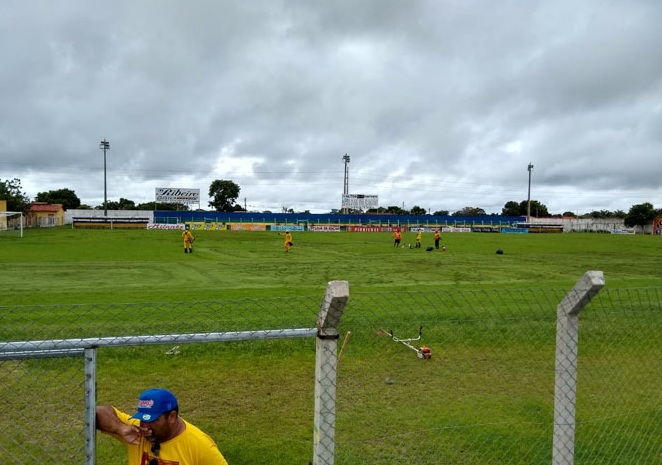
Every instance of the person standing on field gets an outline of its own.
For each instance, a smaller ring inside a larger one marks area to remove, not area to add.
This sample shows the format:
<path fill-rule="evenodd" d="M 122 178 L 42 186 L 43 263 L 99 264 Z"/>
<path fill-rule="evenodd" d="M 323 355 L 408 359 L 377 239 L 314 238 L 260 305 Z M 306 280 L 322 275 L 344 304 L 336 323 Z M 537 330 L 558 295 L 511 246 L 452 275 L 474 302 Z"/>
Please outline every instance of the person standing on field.
<path fill-rule="evenodd" d="M 400 243 L 401 243 L 402 235 L 399 229 L 396 229 L 394 233 L 394 247 L 399 247 Z"/>
<path fill-rule="evenodd" d="M 110 405 L 96 406 L 96 428 L 102 432 L 111 435 L 125 446 L 128 454 L 128 465 L 228 465 L 212 438 L 197 427 L 183 419 L 179 415 L 179 408 L 177 399 L 169 390 L 157 388 L 144 391 L 139 396 L 137 413 L 131 416 Z"/>
<path fill-rule="evenodd" d="M 423 231 L 419 230 L 416 235 L 416 241 L 415 248 L 421 248 L 422 232 Z"/>
<path fill-rule="evenodd" d="M 435 230 L 434 239 L 435 249 L 439 250 L 439 244 L 441 235 L 439 229 L 437 229 Z"/>
<path fill-rule="evenodd" d="M 182 233 L 182 237 L 184 244 L 184 252 L 187 253 L 191 253 L 193 252 L 192 248 L 192 244 L 195 239 L 191 232 L 190 233 L 189 225 L 186 225 L 185 229 Z"/>
<path fill-rule="evenodd" d="M 285 252 L 289 252 L 293 244 L 292 240 L 292 236 L 289 230 L 284 233 L 285 239 L 284 244 Z M 279 235 L 283 235 L 280 232 Z"/>

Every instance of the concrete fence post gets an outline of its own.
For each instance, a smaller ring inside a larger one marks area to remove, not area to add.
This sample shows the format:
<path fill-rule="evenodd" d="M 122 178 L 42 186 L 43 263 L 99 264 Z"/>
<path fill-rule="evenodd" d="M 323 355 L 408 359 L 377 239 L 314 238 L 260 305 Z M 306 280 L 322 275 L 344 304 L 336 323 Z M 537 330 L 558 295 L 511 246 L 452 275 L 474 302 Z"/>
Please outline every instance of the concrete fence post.
<path fill-rule="evenodd" d="M 86 457 L 85 462 L 86 465 L 95 465 L 96 461 L 96 407 L 97 399 L 96 395 L 97 377 L 97 348 L 88 348 L 84 349 L 85 371 L 85 453 Z"/>
<path fill-rule="evenodd" d="M 576 395 L 579 321 L 579 313 L 604 286 L 604 277 L 602 271 L 588 271 L 582 278 L 557 306 L 556 358 L 555 363 L 554 425 L 553 450 L 553 465 L 572 465 L 574 461 L 576 419 Z"/>
<path fill-rule="evenodd" d="M 338 327 L 349 297 L 349 287 L 347 281 L 332 281 L 328 283 L 326 293 L 320 308 L 317 321 L 314 418 L 313 465 L 333 465 L 335 454 L 335 417 L 336 395 L 337 361 L 337 349 L 339 336 Z"/>

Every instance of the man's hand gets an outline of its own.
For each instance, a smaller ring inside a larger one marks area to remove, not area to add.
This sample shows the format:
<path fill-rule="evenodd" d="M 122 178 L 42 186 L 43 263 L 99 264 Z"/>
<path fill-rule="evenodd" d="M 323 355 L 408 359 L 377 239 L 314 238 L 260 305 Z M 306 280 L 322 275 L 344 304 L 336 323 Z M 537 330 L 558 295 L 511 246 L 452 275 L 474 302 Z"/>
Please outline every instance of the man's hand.
<path fill-rule="evenodd" d="M 146 434 L 139 427 L 123 423 L 117 416 L 112 406 L 96 406 L 96 426 L 100 431 L 121 437 L 126 443 L 137 445 L 140 441 L 140 437 Z"/>
<path fill-rule="evenodd" d="M 127 443 L 135 445 L 138 445 L 140 441 L 140 437 L 144 435 L 144 434 L 139 427 L 122 423 L 124 426 L 121 433 L 119 434 L 123 439 Z"/>

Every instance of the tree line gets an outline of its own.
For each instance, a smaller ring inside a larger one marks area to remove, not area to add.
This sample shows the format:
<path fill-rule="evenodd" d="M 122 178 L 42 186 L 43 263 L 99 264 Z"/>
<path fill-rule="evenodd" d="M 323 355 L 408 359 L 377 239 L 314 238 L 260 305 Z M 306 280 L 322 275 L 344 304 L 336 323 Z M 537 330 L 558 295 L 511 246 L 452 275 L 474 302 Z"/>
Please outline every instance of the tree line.
<path fill-rule="evenodd" d="M 468 206 L 452 213 L 446 210 L 434 211 L 433 216 L 509 216 L 513 217 L 526 216 L 530 210 L 531 217 L 568 217 L 602 219 L 623 219 L 625 226 L 629 227 L 649 225 L 657 217 L 662 217 L 662 209 L 655 209 L 651 203 L 634 204 L 627 213 L 619 210 L 613 212 L 605 210 L 591 212 L 579 216 L 569 211 L 559 214 L 550 214 L 546 206 L 538 200 L 507 201 L 500 213 L 487 214 L 483 208 Z M 210 198 L 209 206 L 220 212 L 231 212 L 246 211 L 236 202 L 240 192 L 240 186 L 231 180 L 216 179 L 210 184 L 208 193 Z M 25 212 L 29 207 L 31 200 L 22 188 L 20 179 L 0 180 L 0 200 L 7 200 L 7 210 Z M 37 193 L 34 201 L 55 204 L 62 204 L 64 209 L 104 209 L 104 205 L 91 207 L 82 203 L 73 190 L 65 188 Z M 106 202 L 105 208 L 112 210 L 173 210 L 188 211 L 189 206 L 175 203 L 150 202 L 137 204 L 132 200 L 121 198 L 117 201 L 110 200 Z M 404 216 L 425 216 L 430 214 L 427 210 L 419 206 L 415 206 L 408 210 L 395 206 L 390 206 L 367 210 L 367 213 L 378 214 L 390 214 Z M 340 210 L 334 209 L 329 213 L 337 214 Z M 350 211 L 350 214 L 363 212 Z M 289 213 L 295 213 L 290 208 Z"/>
<path fill-rule="evenodd" d="M 33 200 L 23 191 L 20 180 L 16 178 L 9 180 L 0 181 L 0 200 L 6 200 L 8 211 L 26 212 L 33 201 L 36 202 L 45 202 L 51 204 L 61 204 L 65 210 L 78 209 L 89 209 L 104 210 L 104 204 L 93 207 L 82 203 L 73 190 L 66 188 L 59 189 L 42 192 L 39 192 Z M 136 204 L 134 201 L 120 197 L 119 201 L 110 200 L 106 202 L 106 208 L 112 210 L 187 210 L 188 206 L 172 203 L 159 203 L 152 202 Z"/>
<path fill-rule="evenodd" d="M 550 214 L 546 206 L 536 200 L 524 200 L 520 202 L 512 201 L 507 201 L 500 213 L 487 214 L 484 209 L 477 207 L 465 207 L 452 213 L 447 210 L 436 211 L 431 215 L 438 216 L 466 217 L 471 216 L 506 216 L 515 217 L 528 216 L 529 210 L 532 217 L 555 217 L 560 218 L 565 217 L 585 219 L 623 219 L 626 227 L 643 226 L 651 224 L 654 219 L 662 216 L 662 209 L 655 209 L 651 203 L 633 205 L 627 213 L 620 210 L 612 212 L 607 210 L 593 211 L 587 214 L 580 215 L 567 211 L 562 214 Z M 415 206 L 410 210 L 406 210 L 397 206 L 391 206 L 368 210 L 368 213 L 401 215 L 424 216 L 429 213 L 419 206 Z"/>
<path fill-rule="evenodd" d="M 133 200 L 121 198 L 117 201 L 107 199 L 106 204 L 97 205 L 93 207 L 82 203 L 80 199 L 72 189 L 63 188 L 38 193 L 33 202 L 45 202 L 51 204 L 61 204 L 65 210 L 76 209 L 92 209 L 101 210 L 105 208 L 111 210 L 176 210 L 185 211 L 189 210 L 188 205 L 175 203 L 149 202 L 136 204 Z M 240 186 L 229 180 L 214 180 L 209 187 L 209 195 L 211 200 L 208 205 L 218 211 L 228 212 L 245 210 L 235 202 L 240 192 Z M 0 180 L 0 200 L 6 200 L 8 211 L 26 212 L 33 200 L 23 191 L 20 179 L 14 178 L 10 180 Z"/>

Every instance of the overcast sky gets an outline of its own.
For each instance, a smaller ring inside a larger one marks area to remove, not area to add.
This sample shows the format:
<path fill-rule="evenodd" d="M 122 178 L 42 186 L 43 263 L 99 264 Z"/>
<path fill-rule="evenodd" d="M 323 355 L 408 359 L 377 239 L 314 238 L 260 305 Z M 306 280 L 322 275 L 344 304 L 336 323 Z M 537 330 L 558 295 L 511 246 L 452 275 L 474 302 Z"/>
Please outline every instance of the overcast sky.
<path fill-rule="evenodd" d="M 344 154 L 349 154 L 349 194 L 379 195 L 379 205 L 455 211 L 471 205 L 498 214 L 507 201 L 526 201 L 531 162 L 531 198 L 546 205 L 550 213 L 629 210 L 632 205 L 648 202 L 662 209 L 662 1 L 656 0 L 128 0 L 3 0 L 0 6 L 0 180 L 19 178 L 27 195 L 63 188 L 73 189 L 85 205 L 103 204 L 104 172 L 100 140 L 107 139 L 107 199 L 127 198 L 139 203 L 154 201 L 155 187 L 200 188 L 203 208 L 208 208 L 208 187 L 214 179 L 231 179 L 241 187 L 239 203 L 254 211 L 280 211 L 283 207 L 322 213 L 339 208 L 344 185 Z"/>

